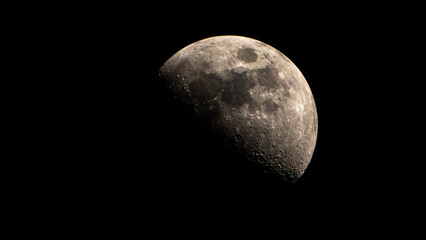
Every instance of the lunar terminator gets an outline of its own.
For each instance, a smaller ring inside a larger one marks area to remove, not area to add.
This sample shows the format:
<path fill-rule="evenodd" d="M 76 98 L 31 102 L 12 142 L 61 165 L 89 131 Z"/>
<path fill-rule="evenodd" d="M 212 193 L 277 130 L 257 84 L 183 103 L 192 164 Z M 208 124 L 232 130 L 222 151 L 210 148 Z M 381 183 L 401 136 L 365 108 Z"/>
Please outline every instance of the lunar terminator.
<path fill-rule="evenodd" d="M 310 87 L 299 69 L 283 54 L 274 48 L 262 42 L 250 38 L 238 36 L 218 36 L 201 40 L 189 45 L 176 53 L 160 68 L 161 79 L 166 83 L 171 94 L 188 108 L 195 117 L 220 133 L 226 143 L 234 148 L 248 160 L 257 162 L 264 170 L 277 175 L 286 180 L 292 181 L 301 177 L 311 160 L 316 143 L 318 126 L 316 105 Z"/>

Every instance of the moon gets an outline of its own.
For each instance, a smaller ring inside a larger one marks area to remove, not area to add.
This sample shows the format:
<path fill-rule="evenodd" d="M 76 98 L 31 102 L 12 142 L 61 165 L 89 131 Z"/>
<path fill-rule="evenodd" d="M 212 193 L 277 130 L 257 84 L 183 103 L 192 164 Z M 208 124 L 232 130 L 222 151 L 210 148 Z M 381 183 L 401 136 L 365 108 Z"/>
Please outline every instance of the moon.
<path fill-rule="evenodd" d="M 276 49 L 262 42 L 251 38 L 239 36 L 217 36 L 201 40 L 191 44 L 179 51 L 164 63 L 159 72 L 160 78 L 168 87 L 168 91 L 193 114 L 196 118 L 220 134 L 224 142 L 248 160 L 256 162 L 264 171 L 272 173 L 287 181 L 295 181 L 302 176 L 311 160 L 316 145 L 318 126 L 316 105 L 310 88 L 306 80 L 298 68 L 282 53 Z"/>

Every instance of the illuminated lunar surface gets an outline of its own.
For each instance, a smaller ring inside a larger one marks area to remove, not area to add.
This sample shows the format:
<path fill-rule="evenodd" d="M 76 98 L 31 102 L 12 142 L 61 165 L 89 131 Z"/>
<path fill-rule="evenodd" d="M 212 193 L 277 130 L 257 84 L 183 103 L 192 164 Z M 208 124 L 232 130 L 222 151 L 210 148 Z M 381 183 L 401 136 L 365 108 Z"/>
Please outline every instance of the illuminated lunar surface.
<path fill-rule="evenodd" d="M 311 160 L 316 143 L 318 126 L 316 106 L 310 87 L 299 69 L 283 54 L 276 49 L 262 42 L 249 38 L 237 36 L 219 36 L 209 38 L 193 43 L 179 51 L 163 64 L 160 70 L 161 79 L 166 83 L 171 94 L 188 108 L 195 117 L 216 131 L 220 133 L 224 141 L 249 161 L 257 162 L 264 170 L 277 175 L 286 180 L 292 181 L 301 177 Z"/>

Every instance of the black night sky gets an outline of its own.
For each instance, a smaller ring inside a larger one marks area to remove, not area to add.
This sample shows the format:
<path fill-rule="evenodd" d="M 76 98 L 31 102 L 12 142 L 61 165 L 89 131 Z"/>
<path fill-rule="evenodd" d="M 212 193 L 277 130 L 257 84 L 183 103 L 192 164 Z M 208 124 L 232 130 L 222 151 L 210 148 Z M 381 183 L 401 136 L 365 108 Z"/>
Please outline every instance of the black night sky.
<path fill-rule="evenodd" d="M 421 217 L 422 171 L 420 165 L 421 158 L 413 151 L 423 146 L 410 134 L 426 119 L 412 103 L 420 101 L 414 92 L 419 88 L 411 69 L 416 68 L 405 54 L 416 52 L 411 37 L 418 29 L 411 19 L 401 20 L 393 13 L 399 7 L 385 8 L 358 6 L 288 6 L 284 3 L 273 6 L 262 2 L 252 2 L 238 7 L 223 3 L 199 2 L 202 6 L 183 5 L 178 1 L 174 3 L 137 3 L 60 7 L 48 14 L 32 13 L 31 17 L 19 18 L 17 42 L 21 47 L 19 53 L 25 63 L 38 62 L 39 66 L 23 74 L 36 74 L 41 84 L 29 83 L 40 88 L 41 105 L 31 102 L 27 106 L 37 118 L 31 125 L 39 135 L 44 132 L 38 123 L 50 130 L 45 133 L 48 139 L 40 149 L 40 163 L 29 162 L 29 168 L 41 168 L 35 179 L 41 178 L 40 184 L 28 183 L 24 189 L 25 199 L 33 199 L 28 210 L 34 222 L 44 218 L 63 234 L 89 230 L 102 233 L 115 233 L 142 236 L 149 233 L 206 236 L 229 229 L 245 232 L 270 229 L 284 237 L 296 227 L 331 236 L 363 235 L 373 229 L 376 233 L 418 230 L 420 223 L 413 219 Z M 198 40 L 216 35 L 242 35 L 262 41 L 278 49 L 294 62 L 307 79 L 316 101 L 319 123 L 318 140 L 312 160 L 301 180 L 294 184 L 285 184 L 236 157 L 198 129 L 193 122 L 184 120 L 167 102 L 157 80 L 159 67 L 178 50 Z M 409 15 L 411 8 L 402 8 Z"/>

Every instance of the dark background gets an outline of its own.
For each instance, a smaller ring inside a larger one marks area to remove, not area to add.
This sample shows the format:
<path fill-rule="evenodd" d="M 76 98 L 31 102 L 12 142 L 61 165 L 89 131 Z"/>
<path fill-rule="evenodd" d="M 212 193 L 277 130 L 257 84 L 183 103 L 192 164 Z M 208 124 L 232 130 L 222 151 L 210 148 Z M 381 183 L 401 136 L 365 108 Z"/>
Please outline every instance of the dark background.
<path fill-rule="evenodd" d="M 168 233 L 208 234 L 230 229 L 249 233 L 256 230 L 272 231 L 283 234 L 297 232 L 295 226 L 317 233 L 324 232 L 332 235 L 364 233 L 374 230 L 378 233 L 411 232 L 421 226 L 417 220 L 423 211 L 421 195 L 424 188 L 420 156 L 414 153 L 422 144 L 420 129 L 424 116 L 417 104 L 423 102 L 417 92 L 420 80 L 414 73 L 418 26 L 414 7 L 386 6 L 289 6 L 285 3 L 273 5 L 261 2 L 246 3 L 242 5 L 214 2 L 192 4 L 174 3 L 133 3 L 68 6 L 41 6 L 44 11 L 33 11 L 33 6 L 24 6 L 16 19 L 18 32 L 15 40 L 18 46 L 16 55 L 21 64 L 16 76 L 24 78 L 23 89 L 36 96 L 24 102 L 25 117 L 19 123 L 28 128 L 29 136 L 23 141 L 36 142 L 32 160 L 21 163 L 30 172 L 31 180 L 22 180 L 24 197 L 19 200 L 31 222 L 44 222 L 42 229 L 55 229 L 62 233 L 90 230 L 101 233 L 124 233 L 139 236 L 152 231 L 160 235 Z M 278 49 L 295 63 L 308 81 L 317 105 L 319 124 L 317 145 L 311 162 L 302 178 L 294 184 L 283 183 L 225 149 L 170 102 L 157 80 L 159 67 L 178 50 L 198 40 L 216 35 L 242 35 L 262 41 Z"/>

